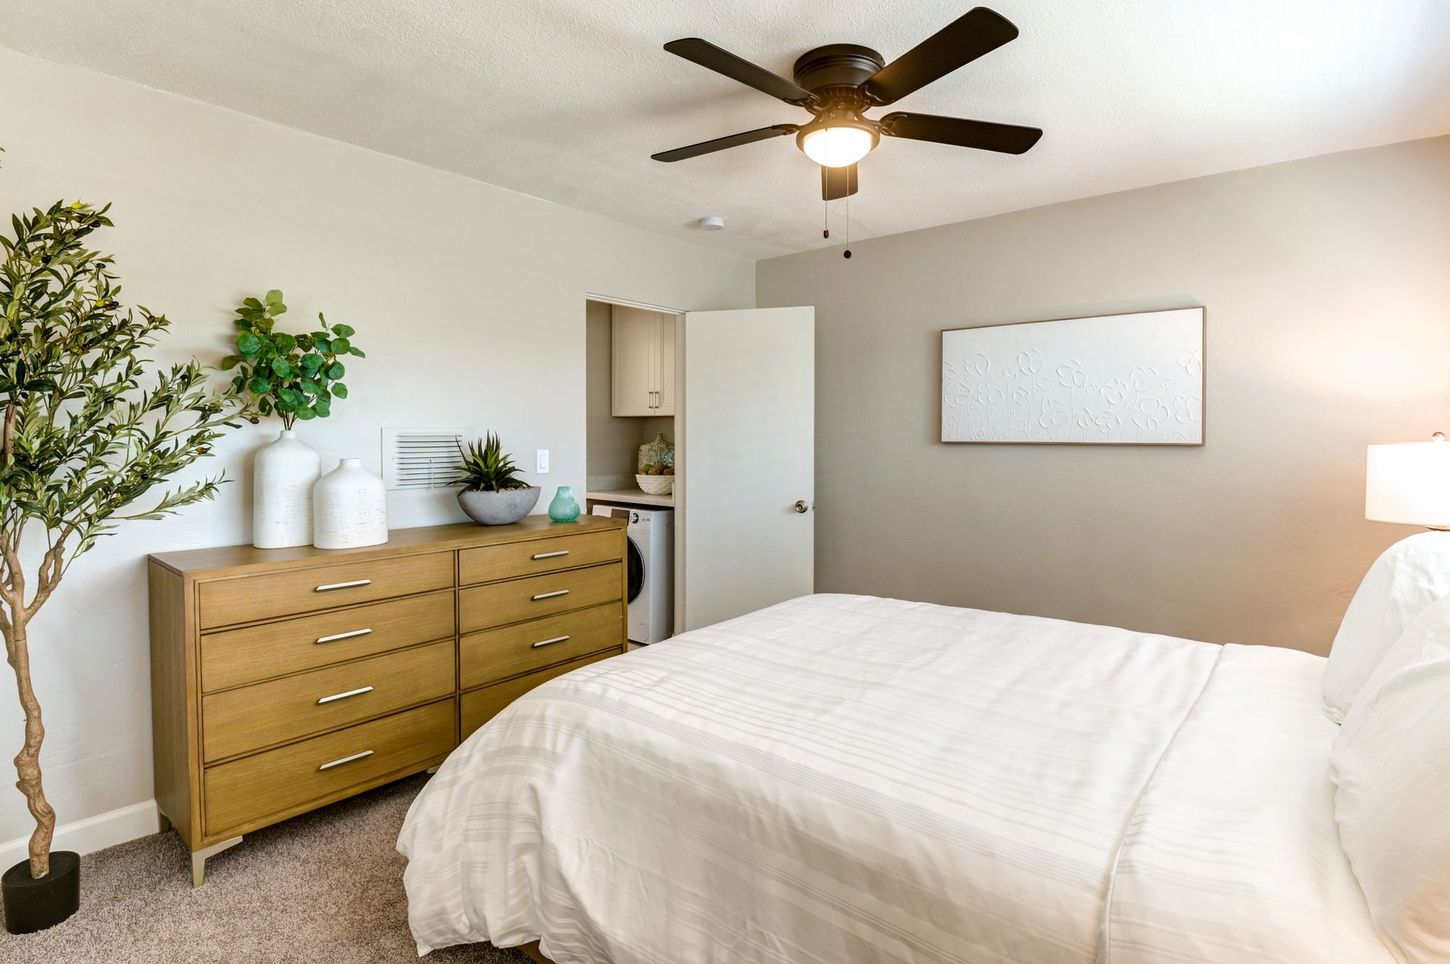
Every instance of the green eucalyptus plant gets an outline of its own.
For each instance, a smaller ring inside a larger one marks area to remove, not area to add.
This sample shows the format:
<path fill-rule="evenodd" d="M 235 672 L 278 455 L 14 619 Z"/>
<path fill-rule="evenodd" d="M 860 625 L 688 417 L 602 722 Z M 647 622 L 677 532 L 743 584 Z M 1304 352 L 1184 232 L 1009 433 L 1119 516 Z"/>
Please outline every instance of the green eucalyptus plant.
<path fill-rule="evenodd" d="M 29 871 L 35 879 L 47 875 L 56 816 L 44 793 L 39 757 L 45 730 L 31 675 L 29 625 L 77 559 L 126 519 L 155 519 L 216 494 L 221 475 L 164 492 L 152 507 L 125 513 L 133 503 L 210 452 L 225 427 L 234 426 L 235 400 L 208 390 L 205 370 L 194 360 L 159 370 L 151 380 L 146 353 L 169 326 L 167 319 L 144 308 L 122 309 L 112 258 L 86 248 L 88 235 L 112 224 L 106 207 L 59 203 L 11 218 L 12 236 L 0 235 L 0 534 L 0 631 L 16 678 L 24 722 L 23 746 L 14 760 L 20 790 L 37 825 L 28 842 Z"/>
<path fill-rule="evenodd" d="M 295 335 L 275 330 L 277 318 L 287 311 L 282 290 L 272 289 L 263 298 L 247 297 L 236 310 L 236 354 L 225 356 L 220 368 L 237 372 L 231 383 L 232 393 L 244 400 L 243 416 L 254 423 L 275 412 L 289 431 L 297 421 L 329 417 L 333 399 L 346 399 L 349 390 L 341 380 L 347 373 L 342 356 L 365 357 L 365 353 L 350 342 L 356 330 L 345 324 L 329 324 L 319 312 L 319 330 Z"/>
<path fill-rule="evenodd" d="M 514 463 L 510 454 L 502 453 L 500 436 L 489 432 L 485 439 L 476 440 L 465 449 L 459 446 L 461 461 L 460 474 L 453 482 L 467 491 L 498 492 L 529 488 L 528 483 L 517 475 L 522 471 Z"/>

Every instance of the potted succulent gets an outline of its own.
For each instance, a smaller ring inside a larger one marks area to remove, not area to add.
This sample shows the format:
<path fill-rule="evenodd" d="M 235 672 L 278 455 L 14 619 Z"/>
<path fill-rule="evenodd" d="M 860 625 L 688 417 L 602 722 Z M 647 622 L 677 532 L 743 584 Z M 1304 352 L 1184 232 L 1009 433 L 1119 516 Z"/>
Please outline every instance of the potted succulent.
<path fill-rule="evenodd" d="M 521 470 L 514 463 L 510 455 L 502 452 L 500 439 L 496 434 L 488 433 L 485 439 L 476 440 L 465 449 L 460 445 L 461 467 L 455 483 L 461 486 L 458 499 L 463 511 L 476 522 L 483 525 L 502 525 L 517 522 L 529 513 L 537 503 L 541 490 L 518 477 Z"/>
<path fill-rule="evenodd" d="M 261 549 L 313 544 L 313 485 L 321 475 L 320 455 L 295 435 L 296 422 L 329 417 L 333 401 L 347 398 L 345 357 L 366 357 L 351 341 L 355 329 L 343 324 L 330 324 L 320 312 L 318 329 L 296 335 L 276 330 L 277 319 L 287 311 L 282 290 L 272 289 L 261 298 L 247 297 L 236 310 L 235 353 L 221 359 L 222 370 L 235 370 L 230 391 L 243 402 L 242 415 L 254 424 L 275 413 L 283 425 L 277 438 L 256 452 L 253 462 L 253 545 Z"/>
<path fill-rule="evenodd" d="M 23 934 L 58 924 L 79 906 L 79 858 L 75 852 L 50 851 L 57 817 L 43 790 L 40 759 L 44 730 L 31 670 L 29 626 L 75 561 L 125 519 L 156 519 L 216 493 L 221 477 L 196 481 L 161 495 L 152 507 L 127 511 L 153 488 L 207 455 L 224 427 L 234 426 L 234 400 L 208 390 L 205 370 L 194 360 L 162 369 L 149 379 L 146 353 L 170 325 L 166 318 L 145 308 L 123 309 L 111 258 L 86 248 L 89 234 L 112 224 L 104 207 L 60 203 L 12 218 L 14 237 L 0 236 L 0 631 L 16 680 L 24 727 L 23 745 L 14 759 L 18 787 L 36 824 L 28 844 L 28 858 L 5 871 L 1 879 L 6 930 Z"/>

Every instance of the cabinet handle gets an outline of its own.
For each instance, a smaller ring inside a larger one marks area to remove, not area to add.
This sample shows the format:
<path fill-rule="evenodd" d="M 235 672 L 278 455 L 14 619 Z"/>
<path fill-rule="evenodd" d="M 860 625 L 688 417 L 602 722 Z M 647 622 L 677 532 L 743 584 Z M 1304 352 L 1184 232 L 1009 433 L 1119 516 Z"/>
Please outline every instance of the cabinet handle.
<path fill-rule="evenodd" d="M 570 554 L 570 550 L 561 550 L 557 551 L 552 551 L 533 554 L 531 558 L 536 561 L 564 557 Z"/>
<path fill-rule="evenodd" d="M 329 769 L 335 767 L 366 758 L 374 754 L 373 750 L 369 749 L 356 753 L 321 764 L 318 768 L 319 771 L 324 771 Z"/>
<path fill-rule="evenodd" d="M 348 698 L 365 694 L 373 691 L 374 687 L 370 685 L 323 697 L 317 700 L 317 705 L 323 705 Z"/>
<path fill-rule="evenodd" d="M 342 640 L 370 635 L 374 631 L 370 628 L 364 628 L 358 630 L 323 636 L 316 639 L 314 644 L 324 644 Z"/>
<path fill-rule="evenodd" d="M 538 641 L 531 644 L 531 648 L 535 649 L 562 642 L 567 641 L 571 638 L 568 634 Z"/>
<path fill-rule="evenodd" d="M 570 590 L 566 589 L 557 590 L 535 594 L 531 597 L 531 601 L 539 601 L 562 596 L 569 594 Z"/>
<path fill-rule="evenodd" d="M 361 587 L 371 585 L 372 579 L 361 579 L 351 581 L 329 584 L 320 585 L 315 588 L 314 592 L 326 592 L 344 589 Z"/>

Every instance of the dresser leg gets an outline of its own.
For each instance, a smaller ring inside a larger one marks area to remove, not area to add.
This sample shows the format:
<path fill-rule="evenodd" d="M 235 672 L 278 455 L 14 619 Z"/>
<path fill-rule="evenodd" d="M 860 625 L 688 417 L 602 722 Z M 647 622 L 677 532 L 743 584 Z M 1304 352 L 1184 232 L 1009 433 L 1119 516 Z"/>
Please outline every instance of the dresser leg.
<path fill-rule="evenodd" d="M 239 835 L 194 852 L 191 856 L 193 887 L 198 888 L 203 885 L 205 877 L 205 863 L 207 859 L 241 843 L 244 838 Z"/>

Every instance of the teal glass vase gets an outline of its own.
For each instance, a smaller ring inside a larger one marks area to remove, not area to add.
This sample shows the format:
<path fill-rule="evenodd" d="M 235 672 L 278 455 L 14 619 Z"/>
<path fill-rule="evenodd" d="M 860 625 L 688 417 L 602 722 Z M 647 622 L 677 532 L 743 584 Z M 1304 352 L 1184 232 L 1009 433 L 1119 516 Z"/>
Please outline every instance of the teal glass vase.
<path fill-rule="evenodd" d="M 556 522 L 573 522 L 579 518 L 581 511 L 580 505 L 574 497 L 570 486 L 560 485 L 549 505 L 548 512 L 550 519 Z"/>

